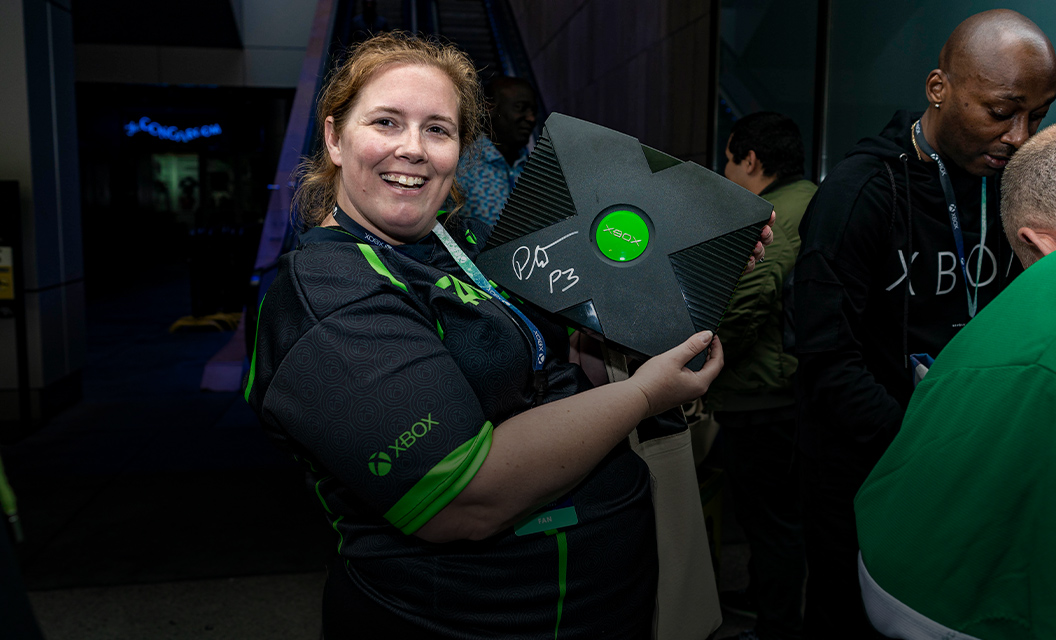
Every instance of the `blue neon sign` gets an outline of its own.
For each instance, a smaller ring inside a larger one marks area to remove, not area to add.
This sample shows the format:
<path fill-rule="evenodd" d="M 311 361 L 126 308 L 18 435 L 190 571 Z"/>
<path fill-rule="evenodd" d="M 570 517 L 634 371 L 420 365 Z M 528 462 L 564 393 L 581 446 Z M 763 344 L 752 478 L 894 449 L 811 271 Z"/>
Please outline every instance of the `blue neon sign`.
<path fill-rule="evenodd" d="M 217 136 L 222 133 L 220 125 L 216 123 L 203 125 L 199 127 L 191 127 L 182 130 L 175 126 L 165 126 L 151 120 L 145 116 L 136 121 L 131 121 L 124 126 L 127 136 L 131 137 L 141 131 L 145 132 L 155 137 L 180 142 L 188 142 L 195 139 Z"/>

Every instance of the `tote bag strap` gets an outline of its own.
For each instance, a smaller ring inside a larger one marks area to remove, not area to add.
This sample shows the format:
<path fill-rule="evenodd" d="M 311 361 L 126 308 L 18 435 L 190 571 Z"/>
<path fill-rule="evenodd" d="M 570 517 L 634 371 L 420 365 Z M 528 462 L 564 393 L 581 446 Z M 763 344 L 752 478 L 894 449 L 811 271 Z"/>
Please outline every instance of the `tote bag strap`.
<path fill-rule="evenodd" d="M 656 523 L 659 564 L 659 580 L 654 620 L 653 639 L 658 640 L 705 640 L 721 623 L 717 586 L 700 499 L 692 448 L 691 433 L 688 428 L 675 434 L 639 442 L 637 430 L 631 432 L 629 438 L 632 448 L 649 466 Z M 614 382 L 628 379 L 628 370 L 626 357 L 602 345 L 608 380 Z"/>

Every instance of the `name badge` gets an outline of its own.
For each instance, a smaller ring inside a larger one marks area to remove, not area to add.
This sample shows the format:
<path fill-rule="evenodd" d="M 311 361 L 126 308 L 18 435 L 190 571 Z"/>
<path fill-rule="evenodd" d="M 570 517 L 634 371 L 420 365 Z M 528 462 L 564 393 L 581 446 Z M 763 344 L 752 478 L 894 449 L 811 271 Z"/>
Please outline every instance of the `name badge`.
<path fill-rule="evenodd" d="M 520 536 L 560 529 L 578 524 L 578 518 L 574 506 L 561 508 L 534 514 L 516 528 L 515 533 Z"/>

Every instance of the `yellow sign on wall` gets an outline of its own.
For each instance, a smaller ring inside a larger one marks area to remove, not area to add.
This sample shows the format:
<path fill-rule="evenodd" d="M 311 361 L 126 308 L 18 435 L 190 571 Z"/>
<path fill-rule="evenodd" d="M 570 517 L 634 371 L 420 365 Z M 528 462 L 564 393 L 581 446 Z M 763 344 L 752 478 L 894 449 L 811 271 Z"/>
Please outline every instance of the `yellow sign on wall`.
<path fill-rule="evenodd" d="M 15 297 L 13 255 L 12 247 L 8 246 L 0 246 L 0 300 L 13 300 Z"/>

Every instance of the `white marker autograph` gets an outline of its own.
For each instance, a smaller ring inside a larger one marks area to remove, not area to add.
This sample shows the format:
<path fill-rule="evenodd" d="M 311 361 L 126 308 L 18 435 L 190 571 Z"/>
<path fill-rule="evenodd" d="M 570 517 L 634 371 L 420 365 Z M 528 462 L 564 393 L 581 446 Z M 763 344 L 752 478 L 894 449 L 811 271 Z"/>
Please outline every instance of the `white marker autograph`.
<path fill-rule="evenodd" d="M 513 268 L 515 274 L 519 280 L 526 280 L 531 277 L 535 267 L 544 268 L 549 262 L 549 258 L 546 250 L 554 246 L 568 238 L 579 233 L 577 230 L 564 236 L 544 247 L 536 246 L 534 253 L 526 246 L 523 245 L 515 251 L 512 258 Z"/>
<path fill-rule="evenodd" d="M 579 282 L 579 276 L 575 275 L 573 267 L 566 270 L 556 269 L 549 274 L 550 293 L 554 293 L 554 284 L 562 275 L 566 276 L 569 281 L 568 285 L 561 289 L 562 292 L 566 291 Z"/>

